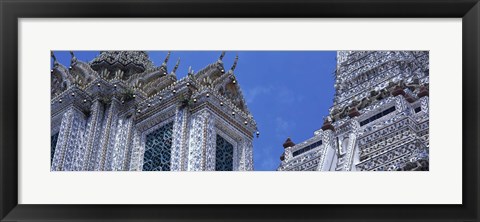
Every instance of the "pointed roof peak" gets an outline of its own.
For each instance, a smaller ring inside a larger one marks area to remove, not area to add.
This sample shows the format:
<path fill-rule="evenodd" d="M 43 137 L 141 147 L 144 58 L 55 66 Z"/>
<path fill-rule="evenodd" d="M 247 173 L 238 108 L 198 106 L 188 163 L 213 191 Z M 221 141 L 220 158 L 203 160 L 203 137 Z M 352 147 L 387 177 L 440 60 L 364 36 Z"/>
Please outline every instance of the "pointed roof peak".
<path fill-rule="evenodd" d="M 232 74 L 235 69 L 237 65 L 239 56 L 238 57 L 238 53 L 235 58 L 234 62 L 230 70 L 232 72 Z"/>
<path fill-rule="evenodd" d="M 163 64 L 162 62 L 162 66 L 166 67 L 170 57 L 171 53 L 170 50 L 167 54 L 166 59 L 165 57 Z"/>
<path fill-rule="evenodd" d="M 69 51 L 71 56 L 71 65 L 75 64 L 77 61 L 77 60 L 76 56 L 75 56 L 73 51 Z"/>
<path fill-rule="evenodd" d="M 295 142 L 294 144 L 293 142 L 290 138 L 289 136 L 284 143 L 283 146 L 285 148 L 291 147 L 295 146 Z"/>
<path fill-rule="evenodd" d="M 54 62 L 54 67 L 58 66 L 59 63 L 53 51 L 51 51 L 51 58 L 53 58 Z"/>
<path fill-rule="evenodd" d="M 188 71 L 187 75 L 188 74 L 189 75 L 193 75 L 194 73 L 194 69 L 193 71 L 192 66 L 189 66 Z"/>
<path fill-rule="evenodd" d="M 177 60 L 177 61 L 174 68 L 173 67 L 172 73 L 176 73 L 177 70 L 179 66 L 180 62 L 180 56 Z"/>
<path fill-rule="evenodd" d="M 223 51 L 222 52 L 218 60 L 220 63 L 222 61 L 226 53 L 227 52 Z"/>

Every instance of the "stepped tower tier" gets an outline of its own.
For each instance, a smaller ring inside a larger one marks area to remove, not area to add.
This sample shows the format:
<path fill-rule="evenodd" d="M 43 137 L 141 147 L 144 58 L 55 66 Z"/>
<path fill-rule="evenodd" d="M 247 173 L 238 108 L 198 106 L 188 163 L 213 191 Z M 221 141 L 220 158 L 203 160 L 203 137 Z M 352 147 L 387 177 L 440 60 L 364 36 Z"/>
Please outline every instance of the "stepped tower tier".
<path fill-rule="evenodd" d="M 429 51 L 338 51 L 335 75 L 335 94 L 332 106 L 320 129 L 314 133 L 314 137 L 291 147 L 286 147 L 278 170 L 360 171 L 413 170 L 428 170 L 429 156 Z"/>

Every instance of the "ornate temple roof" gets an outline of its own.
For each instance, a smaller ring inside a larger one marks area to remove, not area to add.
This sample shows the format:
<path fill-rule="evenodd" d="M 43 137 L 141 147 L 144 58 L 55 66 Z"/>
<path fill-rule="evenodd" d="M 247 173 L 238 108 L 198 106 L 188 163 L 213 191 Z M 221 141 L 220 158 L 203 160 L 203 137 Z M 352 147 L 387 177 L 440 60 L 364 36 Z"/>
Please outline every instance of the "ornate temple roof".
<path fill-rule="evenodd" d="M 256 124 L 248 109 L 239 84 L 234 73 L 238 60 L 237 55 L 232 67 L 226 72 L 222 59 L 225 55 L 224 51 L 217 60 L 197 72 L 190 69 L 185 77 L 177 79 L 176 71 L 180 64 L 180 59 L 177 60 L 175 66 L 170 73 L 166 70 L 170 56 L 169 52 L 160 66 L 155 67 L 149 57 L 148 53 L 143 51 L 101 51 L 99 55 L 88 63 L 78 60 L 71 51 L 72 59 L 69 67 L 67 68 L 58 62 L 53 54 L 54 65 L 51 71 L 52 81 L 51 79 L 52 88 L 51 93 L 52 101 L 58 101 L 65 96 L 66 91 L 74 86 L 89 93 L 94 97 L 101 88 L 103 96 L 117 93 L 117 97 L 122 101 L 135 94 L 135 106 L 148 108 L 153 106 L 154 101 L 165 101 L 162 99 L 172 96 L 191 98 L 193 103 L 203 97 L 210 98 L 211 102 L 215 96 L 219 102 L 220 108 L 232 116 L 237 116 L 241 125 L 252 125 L 256 129 Z"/>
<path fill-rule="evenodd" d="M 115 71 L 115 69 L 119 69 L 126 73 L 128 77 L 129 76 L 136 73 L 140 73 L 150 69 L 154 68 L 153 62 L 150 59 L 147 52 L 143 51 L 101 51 L 99 55 L 90 62 L 92 69 L 99 71 L 106 69 L 110 71 Z"/>

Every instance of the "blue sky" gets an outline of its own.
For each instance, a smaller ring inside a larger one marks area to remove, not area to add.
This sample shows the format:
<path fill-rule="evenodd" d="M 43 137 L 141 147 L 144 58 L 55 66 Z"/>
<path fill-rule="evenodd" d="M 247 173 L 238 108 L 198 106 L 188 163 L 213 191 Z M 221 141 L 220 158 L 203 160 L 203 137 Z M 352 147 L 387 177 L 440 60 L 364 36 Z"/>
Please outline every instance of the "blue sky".
<path fill-rule="evenodd" d="M 227 51 L 225 58 L 223 59 L 226 70 L 230 69 L 236 55 L 240 56 L 235 72 L 250 111 L 256 120 L 260 133 L 260 137 L 254 139 L 254 170 L 275 170 L 281 162 L 279 158 L 283 151 L 282 145 L 288 136 L 297 144 L 313 136 L 314 131 L 319 129 L 323 122 L 323 116 L 328 115 L 328 109 L 332 104 L 334 92 L 334 80 L 333 75 L 336 63 L 336 51 Z M 171 71 L 180 56 L 181 62 L 176 74 L 179 79 L 186 76 L 189 65 L 195 72 L 217 60 L 221 51 L 172 51 L 167 70 Z M 149 56 L 156 66 L 161 65 L 167 53 L 166 51 L 150 51 Z M 74 54 L 79 60 L 88 61 L 92 60 L 100 52 L 94 51 L 79 51 Z M 54 52 L 60 63 L 68 67 L 70 63 L 70 55 L 68 51 Z"/>

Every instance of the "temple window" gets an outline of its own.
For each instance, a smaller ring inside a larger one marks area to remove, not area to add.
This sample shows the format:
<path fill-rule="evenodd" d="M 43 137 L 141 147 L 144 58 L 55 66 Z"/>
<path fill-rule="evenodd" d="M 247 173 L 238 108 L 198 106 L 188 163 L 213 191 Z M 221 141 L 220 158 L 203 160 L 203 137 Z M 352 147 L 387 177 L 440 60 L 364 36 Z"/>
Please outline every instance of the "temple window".
<path fill-rule="evenodd" d="M 294 157 L 311 150 L 322 145 L 322 140 L 315 142 L 305 147 L 293 152 L 293 155 Z"/>
<path fill-rule="evenodd" d="M 226 140 L 224 138 L 217 134 L 216 141 L 216 155 L 215 170 L 218 171 L 232 171 L 233 169 L 233 145 Z"/>
<path fill-rule="evenodd" d="M 377 115 L 372 116 L 369 118 L 360 122 L 360 126 L 362 126 L 374 121 L 395 111 L 396 110 L 395 106 L 393 106 L 383 111 L 376 114 Z"/>
<path fill-rule="evenodd" d="M 173 130 L 173 122 L 170 122 L 147 135 L 146 138 L 144 158 L 143 165 L 143 171 L 170 171 L 171 159 L 172 136 Z"/>

